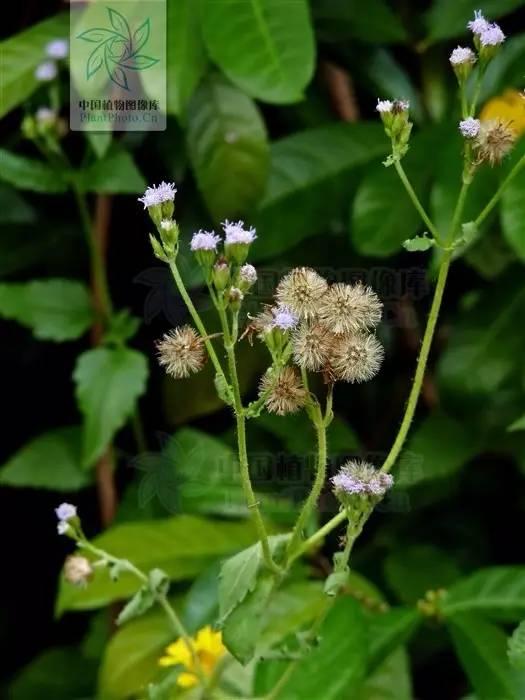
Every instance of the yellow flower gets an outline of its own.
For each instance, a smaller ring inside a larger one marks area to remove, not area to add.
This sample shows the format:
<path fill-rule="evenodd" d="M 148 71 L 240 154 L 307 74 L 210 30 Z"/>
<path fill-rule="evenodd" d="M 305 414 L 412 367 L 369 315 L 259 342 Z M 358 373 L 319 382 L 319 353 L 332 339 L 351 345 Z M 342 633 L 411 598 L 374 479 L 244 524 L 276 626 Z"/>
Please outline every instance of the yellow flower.
<path fill-rule="evenodd" d="M 500 96 L 495 97 L 491 99 L 486 103 L 481 111 L 480 118 L 482 121 L 491 120 L 499 120 L 503 122 L 519 136 L 525 132 L 525 95 L 514 89 L 508 89 Z"/>
<path fill-rule="evenodd" d="M 194 654 L 192 654 L 186 642 L 181 638 L 167 647 L 165 651 L 166 655 L 159 658 L 159 665 L 165 667 L 175 665 L 182 665 L 186 669 L 177 677 L 177 684 L 183 688 L 189 688 L 195 686 L 199 680 L 196 670 L 196 665 L 194 656 L 198 659 L 198 663 L 206 676 L 211 676 L 220 658 L 226 653 L 226 649 L 222 642 L 221 632 L 214 632 L 209 625 L 198 631 L 198 633 L 191 641 Z"/>

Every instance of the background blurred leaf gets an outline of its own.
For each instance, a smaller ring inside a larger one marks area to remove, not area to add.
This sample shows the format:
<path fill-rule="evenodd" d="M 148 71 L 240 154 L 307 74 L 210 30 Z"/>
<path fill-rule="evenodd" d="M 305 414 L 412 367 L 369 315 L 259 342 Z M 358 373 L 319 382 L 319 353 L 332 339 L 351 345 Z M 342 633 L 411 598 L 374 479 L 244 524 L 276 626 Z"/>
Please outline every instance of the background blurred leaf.
<path fill-rule="evenodd" d="M 351 172 L 385 154 L 389 148 L 382 128 L 377 124 L 357 123 L 328 125 L 296 133 L 272 144 L 270 176 L 266 193 L 260 205 L 256 223 L 264 233 L 253 250 L 253 258 L 260 259 L 277 255 L 292 247 L 307 237 L 325 230 L 338 211 L 344 213 L 348 200 L 348 183 Z"/>
<path fill-rule="evenodd" d="M 412 685 L 408 653 L 403 648 L 399 648 L 389 656 L 384 661 L 365 682 L 356 697 L 356 700 L 412 700 Z"/>
<path fill-rule="evenodd" d="M 501 219 L 503 235 L 510 246 L 514 251 L 522 262 L 525 262 L 525 199 L 523 195 L 525 191 L 525 172 L 523 169 L 507 187 L 503 194 L 501 202 Z"/>
<path fill-rule="evenodd" d="M 29 97 L 39 84 L 34 75 L 35 69 L 45 58 L 45 47 L 48 42 L 61 37 L 66 38 L 69 33 L 69 12 L 64 12 L 46 19 L 3 41 L 0 45 L 0 52 L 2 56 L 2 89 L 0 105 L 0 118 L 2 117 Z"/>
<path fill-rule="evenodd" d="M 58 491 L 73 491 L 87 486 L 92 481 L 92 476 L 81 468 L 81 428 L 75 426 L 56 429 L 40 435 L 29 442 L 11 457 L 0 469 L 0 484 L 9 486 L 50 489 Z"/>
<path fill-rule="evenodd" d="M 135 194 L 143 191 L 146 187 L 146 182 L 135 164 L 131 155 L 120 148 L 114 146 L 102 157 L 90 165 L 75 174 L 75 180 L 82 191 L 87 192 L 122 194 Z"/>
<path fill-rule="evenodd" d="M 507 651 L 510 664 L 513 668 L 522 670 L 525 669 L 525 621 L 522 621 L 513 632 L 508 641 L 508 647 Z"/>
<path fill-rule="evenodd" d="M 82 353 L 77 360 L 73 376 L 76 386 L 76 394 L 79 407 L 85 418 L 83 438 L 83 464 L 90 467 L 102 454 L 116 432 L 122 427 L 133 411 L 138 397 L 144 392 L 148 373 L 147 361 L 142 353 L 123 347 L 116 348 L 99 348 Z"/>
<path fill-rule="evenodd" d="M 241 91 L 227 82 L 218 73 L 208 77 L 200 86 L 189 104 L 187 137 L 190 157 L 200 191 L 215 221 L 220 221 L 227 217 L 231 218 L 251 210 L 262 195 L 268 174 L 269 154 L 265 124 L 254 102 Z"/>
<path fill-rule="evenodd" d="M 31 224 L 35 222 L 36 216 L 36 210 L 12 187 L 0 184 L 0 223 L 25 224 Z"/>
<path fill-rule="evenodd" d="M 420 624 L 422 619 L 420 613 L 414 608 L 393 608 L 385 612 L 377 613 L 371 613 L 367 616 L 368 658 L 367 664 L 369 671 L 373 671 L 381 664 L 398 648 L 408 641 Z"/>
<path fill-rule="evenodd" d="M 50 279 L 17 284 L 0 283 L 0 315 L 5 318 L 14 320 L 31 329 L 36 338 L 43 340 L 63 341 L 75 339 L 83 335 L 93 322 L 93 314 L 88 291 L 83 283 L 71 280 L 59 279 Z"/>
<path fill-rule="evenodd" d="M 312 77 L 315 58 L 315 43 L 309 17 L 307 1 L 282 2 L 278 0 L 224 0 L 218 4 L 215 0 L 200 0 L 202 29 L 205 43 L 212 59 L 234 83 L 253 97 L 269 102 L 281 104 L 298 101 L 302 96 L 302 92 Z"/>
<path fill-rule="evenodd" d="M 429 32 L 428 38 L 434 41 L 467 34 L 466 24 L 474 15 L 474 11 L 479 8 L 478 0 L 434 0 L 432 7 L 427 13 L 426 22 Z M 484 15 L 490 20 L 494 20 L 522 6 L 522 0 L 485 0 L 482 7 Z"/>
<path fill-rule="evenodd" d="M 506 655 L 506 636 L 498 627 L 473 615 L 455 615 L 448 624 L 454 645 L 459 658 L 480 700 L 494 700 L 498 698 L 509 700 L 520 700 L 525 694 L 525 673 L 511 669 Z"/>
<path fill-rule="evenodd" d="M 316 28 L 324 41 L 358 39 L 366 42 L 393 43 L 404 41 L 407 36 L 399 15 L 383 0 L 371 0 L 367 5 L 367 11 L 363 13 L 363 6 L 360 0 L 312 0 L 312 12 Z"/>
<path fill-rule="evenodd" d="M 12 153 L 0 147 L 0 179 L 20 189 L 48 193 L 59 193 L 67 191 L 67 173 L 63 170 L 53 167 L 39 160 L 29 158 Z"/>
<path fill-rule="evenodd" d="M 184 580 L 195 576 L 208 567 L 217 559 L 228 555 L 253 543 L 255 536 L 253 527 L 248 522 L 231 522 L 199 518 L 195 516 L 184 515 L 162 520 L 125 523 L 113 527 L 94 539 L 92 543 L 120 558 L 130 559 L 141 569 L 161 568 L 174 580 Z M 56 605 L 57 614 L 70 610 L 80 610 L 98 608 L 112 601 L 129 597 L 137 591 L 140 585 L 136 578 L 126 573 L 122 574 L 117 582 L 112 581 L 106 571 L 98 568 L 88 588 L 80 589 L 70 585 L 62 577 Z"/>

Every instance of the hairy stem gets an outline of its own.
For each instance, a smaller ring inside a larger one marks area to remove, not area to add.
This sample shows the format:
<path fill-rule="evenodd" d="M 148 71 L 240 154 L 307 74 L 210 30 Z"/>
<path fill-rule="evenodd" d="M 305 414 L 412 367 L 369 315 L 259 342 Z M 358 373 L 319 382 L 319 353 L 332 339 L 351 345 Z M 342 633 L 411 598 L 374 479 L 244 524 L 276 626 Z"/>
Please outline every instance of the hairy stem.
<path fill-rule="evenodd" d="M 437 242 L 441 243 L 441 237 L 436 227 L 433 223 L 425 210 L 412 186 L 400 161 L 398 160 L 394 160 L 394 165 L 401 181 L 403 184 L 414 206 L 420 215 L 422 219 Z"/>

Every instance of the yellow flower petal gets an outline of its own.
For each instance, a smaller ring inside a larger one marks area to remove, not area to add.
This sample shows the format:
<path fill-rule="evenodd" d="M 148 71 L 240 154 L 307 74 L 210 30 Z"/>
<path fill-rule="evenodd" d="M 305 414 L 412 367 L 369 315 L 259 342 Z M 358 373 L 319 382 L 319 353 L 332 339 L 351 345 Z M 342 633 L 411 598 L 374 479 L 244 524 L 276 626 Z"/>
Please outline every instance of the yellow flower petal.
<path fill-rule="evenodd" d="M 191 654 L 184 640 L 180 639 L 175 642 L 169 645 L 165 650 L 167 655 L 173 659 L 176 664 L 188 665 L 191 661 Z"/>
<path fill-rule="evenodd" d="M 189 688 L 194 686 L 198 683 L 198 679 L 196 675 L 191 673 L 183 672 L 177 678 L 177 683 L 180 687 L 185 688 Z"/>
<path fill-rule="evenodd" d="M 167 656 L 162 656 L 158 661 L 159 666 L 165 667 L 169 666 L 176 665 L 179 663 L 172 658 L 173 657 Z"/>
<path fill-rule="evenodd" d="M 519 135 L 525 132 L 525 98 L 518 90 L 508 89 L 500 96 L 495 97 L 489 100 L 484 106 L 480 114 L 480 118 L 482 121 L 499 119 L 504 122 Z"/>
<path fill-rule="evenodd" d="M 210 626 L 207 626 L 198 632 L 196 639 L 196 649 L 199 651 L 204 651 L 214 656 L 218 657 L 222 656 L 225 651 L 225 648 L 222 642 L 222 636 L 221 632 L 214 632 Z"/>

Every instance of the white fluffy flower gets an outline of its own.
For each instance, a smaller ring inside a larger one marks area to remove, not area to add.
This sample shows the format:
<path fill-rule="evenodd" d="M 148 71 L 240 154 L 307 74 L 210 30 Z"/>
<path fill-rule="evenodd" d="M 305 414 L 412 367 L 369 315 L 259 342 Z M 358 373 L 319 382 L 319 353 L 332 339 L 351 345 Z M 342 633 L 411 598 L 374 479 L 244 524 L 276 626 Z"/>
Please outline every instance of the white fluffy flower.
<path fill-rule="evenodd" d="M 388 113 L 392 111 L 393 106 L 393 102 L 390 100 L 384 100 L 378 99 L 377 105 L 376 106 L 376 110 L 381 113 Z"/>
<path fill-rule="evenodd" d="M 58 506 L 55 510 L 57 517 L 60 521 L 67 521 L 72 518 L 76 517 L 77 513 L 77 509 L 74 505 L 64 502 Z"/>
<path fill-rule="evenodd" d="M 177 190 L 174 183 L 167 183 L 163 181 L 160 185 L 156 186 L 148 187 L 142 197 L 137 199 L 144 204 L 144 208 L 148 208 L 148 207 L 161 204 L 168 201 L 173 201 Z"/>
<path fill-rule="evenodd" d="M 459 122 L 459 129 L 462 135 L 466 138 L 474 138 L 478 135 L 480 128 L 480 120 L 470 117 L 466 119 Z"/>
<path fill-rule="evenodd" d="M 245 230 L 243 221 L 231 222 L 225 220 L 222 225 L 225 235 L 225 245 L 244 244 L 249 245 L 257 238 L 254 227 Z"/>
<path fill-rule="evenodd" d="M 69 52 L 69 43 L 67 39 L 54 39 L 47 44 L 45 48 L 45 52 L 48 57 L 56 59 L 63 59 L 67 57 Z"/>
<path fill-rule="evenodd" d="M 479 35 L 487 29 L 489 28 L 490 24 L 484 17 L 481 10 L 476 10 L 474 14 L 474 20 L 468 21 L 467 28 L 471 30 L 475 34 Z"/>
<path fill-rule="evenodd" d="M 194 233 L 191 242 L 190 247 L 192 251 L 203 250 L 216 251 L 218 243 L 221 241 L 220 237 L 213 232 L 199 230 L 198 232 Z"/>
<path fill-rule="evenodd" d="M 47 82 L 51 81 L 56 78 L 58 72 L 56 64 L 52 61 L 45 61 L 37 66 L 36 70 L 34 75 L 37 80 L 43 82 Z"/>
<path fill-rule="evenodd" d="M 488 26 L 480 35 L 480 42 L 482 46 L 498 46 L 502 44 L 505 40 L 505 35 L 501 29 L 498 24 L 495 23 Z"/>
<path fill-rule="evenodd" d="M 454 66 L 464 64 L 470 63 L 472 64 L 476 62 L 476 57 L 473 51 L 469 48 L 461 47 L 459 46 L 452 51 L 449 59 L 451 64 Z"/>

